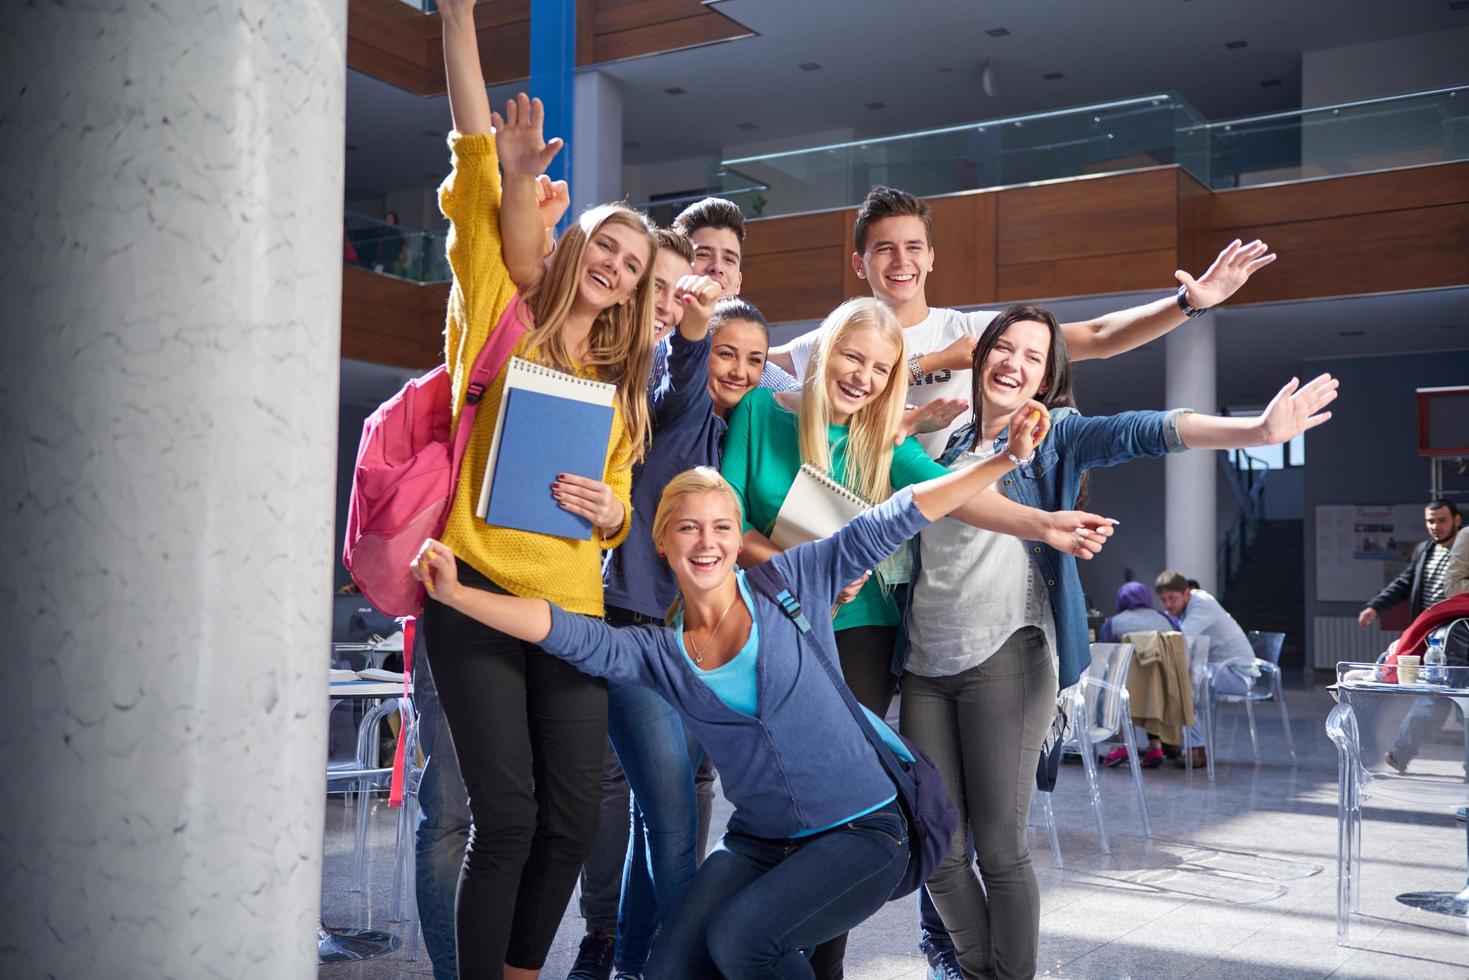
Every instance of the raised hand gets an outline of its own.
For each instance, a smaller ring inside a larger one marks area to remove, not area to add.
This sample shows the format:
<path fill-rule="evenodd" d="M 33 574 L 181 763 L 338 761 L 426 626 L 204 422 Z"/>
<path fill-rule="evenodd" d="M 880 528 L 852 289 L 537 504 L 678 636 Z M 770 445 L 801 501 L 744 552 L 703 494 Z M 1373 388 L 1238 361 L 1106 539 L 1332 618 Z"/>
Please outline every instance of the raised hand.
<path fill-rule="evenodd" d="M 1337 397 L 1339 382 L 1330 375 L 1323 373 L 1303 386 L 1293 377 L 1271 401 L 1258 420 L 1260 436 L 1264 445 L 1279 444 L 1287 441 L 1304 431 L 1323 423 L 1331 418 L 1330 411 L 1320 411 Z"/>
<path fill-rule="evenodd" d="M 956 371 L 972 369 L 974 352 L 979 338 L 966 333 L 939 351 L 931 353 L 926 359 L 928 362 L 927 367 L 929 371 L 944 370 Z"/>
<path fill-rule="evenodd" d="M 542 174 L 536 178 L 535 187 L 538 209 L 541 216 L 543 226 L 550 230 L 554 229 L 570 206 L 569 186 L 566 180 L 552 181 L 549 176 Z"/>
<path fill-rule="evenodd" d="M 965 399 L 938 398 L 924 405 L 907 410 L 903 415 L 894 439 L 894 445 L 900 445 L 909 437 L 916 434 L 933 432 L 945 429 L 969 406 Z"/>
<path fill-rule="evenodd" d="M 411 573 L 415 580 L 423 584 L 430 595 L 442 602 L 449 603 L 455 598 L 460 587 L 454 555 L 450 549 L 438 541 L 428 537 L 423 543 L 411 564 Z"/>
<path fill-rule="evenodd" d="M 1058 551 L 1073 555 L 1079 559 L 1088 560 L 1101 551 L 1107 540 L 1113 533 L 1116 520 L 1087 512 L 1075 510 L 1050 512 L 1042 539 L 1048 545 Z"/>
<path fill-rule="evenodd" d="M 437 7 L 442 18 L 452 19 L 458 16 L 467 14 L 471 16 L 476 0 L 439 0 Z"/>
<path fill-rule="evenodd" d="M 568 474 L 558 474 L 557 482 L 551 487 L 554 496 L 562 508 L 587 519 L 598 529 L 607 532 L 614 532 L 622 526 L 626 513 L 625 507 L 606 482 Z"/>
<path fill-rule="evenodd" d="M 1183 270 L 1176 270 L 1175 276 L 1179 282 L 1187 287 L 1187 300 L 1190 306 L 1199 309 L 1210 308 L 1225 301 L 1244 285 L 1255 271 L 1275 261 L 1276 255 L 1268 251 L 1268 245 L 1257 239 L 1244 246 L 1237 238 L 1225 248 L 1201 277 L 1196 280 Z"/>
<path fill-rule="evenodd" d="M 712 314 L 715 305 L 722 295 L 722 286 L 710 277 L 690 274 L 681 276 L 675 285 L 675 298 L 686 308 L 686 315 L 691 314 L 706 322 Z"/>
<path fill-rule="evenodd" d="M 1036 448 L 1044 439 L 1049 430 L 1051 421 L 1048 409 L 1041 403 L 1032 399 L 1021 406 L 1013 413 L 1009 422 L 1007 445 L 1008 452 L 1021 459 L 1028 459 L 1033 456 Z"/>
<path fill-rule="evenodd" d="M 531 99 L 523 92 L 506 102 L 505 115 L 491 112 L 491 120 L 496 136 L 496 145 L 502 170 L 506 176 L 537 177 L 544 172 L 564 143 L 559 137 L 547 141 L 543 139 L 544 106 L 539 99 Z"/>
<path fill-rule="evenodd" d="M 857 596 L 861 589 L 870 578 L 872 573 L 868 570 L 859 579 L 845 587 L 836 597 L 836 606 L 844 605 L 854 600 Z"/>

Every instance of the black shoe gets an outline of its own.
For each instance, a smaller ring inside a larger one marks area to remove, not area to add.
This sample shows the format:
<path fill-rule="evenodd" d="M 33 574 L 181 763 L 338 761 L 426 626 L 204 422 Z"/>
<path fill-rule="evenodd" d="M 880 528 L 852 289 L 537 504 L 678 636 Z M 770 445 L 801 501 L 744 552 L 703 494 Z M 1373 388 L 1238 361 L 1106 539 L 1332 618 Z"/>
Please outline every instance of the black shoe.
<path fill-rule="evenodd" d="M 615 937 L 607 934 L 588 934 L 582 939 L 577 957 L 566 980 L 609 980 L 613 964 Z"/>

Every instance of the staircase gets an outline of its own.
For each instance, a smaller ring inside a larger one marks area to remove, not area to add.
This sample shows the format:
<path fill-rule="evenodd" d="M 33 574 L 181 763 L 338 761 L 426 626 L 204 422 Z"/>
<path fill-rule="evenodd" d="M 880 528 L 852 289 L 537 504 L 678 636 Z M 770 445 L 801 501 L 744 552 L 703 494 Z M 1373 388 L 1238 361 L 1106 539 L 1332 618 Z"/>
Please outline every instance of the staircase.
<path fill-rule="evenodd" d="M 1230 580 L 1227 592 L 1222 598 L 1223 605 L 1244 629 L 1285 633 L 1285 639 L 1281 660 L 1282 667 L 1301 668 L 1305 662 L 1303 521 L 1262 521 L 1249 553 Z"/>

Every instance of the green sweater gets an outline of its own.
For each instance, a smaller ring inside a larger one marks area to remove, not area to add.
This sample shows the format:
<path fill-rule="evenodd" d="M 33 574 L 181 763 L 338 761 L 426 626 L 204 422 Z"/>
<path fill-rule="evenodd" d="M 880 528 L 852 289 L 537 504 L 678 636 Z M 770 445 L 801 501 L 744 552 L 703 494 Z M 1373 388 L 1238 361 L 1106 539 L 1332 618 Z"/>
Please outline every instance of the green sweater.
<path fill-rule="evenodd" d="M 801 466 L 797 417 L 779 405 L 770 389 L 758 388 L 746 396 L 731 414 L 722 456 L 721 472 L 740 496 L 744 509 L 745 527 L 768 535 Z M 899 622 L 899 609 L 874 578 L 869 580 L 853 601 L 841 607 L 832 626 L 837 630 L 870 625 L 893 626 Z M 911 437 L 894 450 L 889 477 L 894 490 L 946 474 L 947 470 L 928 457 L 917 440 Z M 842 483 L 845 477 L 848 425 L 830 425 L 829 430 L 833 478 Z"/>

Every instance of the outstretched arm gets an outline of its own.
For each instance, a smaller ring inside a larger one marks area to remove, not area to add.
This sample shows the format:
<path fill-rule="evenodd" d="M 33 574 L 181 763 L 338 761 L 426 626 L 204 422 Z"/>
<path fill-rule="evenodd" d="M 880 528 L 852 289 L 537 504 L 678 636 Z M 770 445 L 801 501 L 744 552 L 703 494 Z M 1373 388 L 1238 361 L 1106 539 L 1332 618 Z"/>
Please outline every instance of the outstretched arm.
<path fill-rule="evenodd" d="M 415 579 L 424 585 L 431 598 L 497 630 L 525 641 L 540 644 L 551 631 L 551 605 L 544 600 L 505 595 L 463 586 L 459 582 L 455 560 L 452 551 L 440 542 L 429 538 L 424 542 L 412 566 L 412 573 Z"/>
<path fill-rule="evenodd" d="M 491 133 L 491 113 L 480 61 L 474 17 L 475 0 L 440 0 L 438 5 L 442 22 L 447 88 L 454 129 L 465 135 Z"/>
<path fill-rule="evenodd" d="M 1114 312 L 1092 320 L 1063 324 L 1062 329 L 1072 360 L 1105 358 L 1134 349 L 1165 334 L 1185 321 L 1186 317 L 1177 304 L 1175 296 L 1141 306 Z M 1246 245 L 1235 239 L 1224 249 L 1205 273 L 1197 281 L 1183 270 L 1177 270 L 1174 275 L 1187 290 L 1187 303 L 1197 309 L 1207 309 L 1221 304 L 1243 286 L 1254 272 L 1274 261 L 1276 257 L 1263 242 L 1256 240 Z"/>
<path fill-rule="evenodd" d="M 1285 443 L 1300 433 L 1330 420 L 1331 413 L 1322 409 L 1336 398 L 1339 382 L 1328 374 L 1322 374 L 1303 386 L 1293 377 L 1277 394 L 1261 415 L 1254 417 L 1223 417 L 1186 413 L 1179 417 L 1177 432 L 1189 449 L 1231 449 Z"/>

